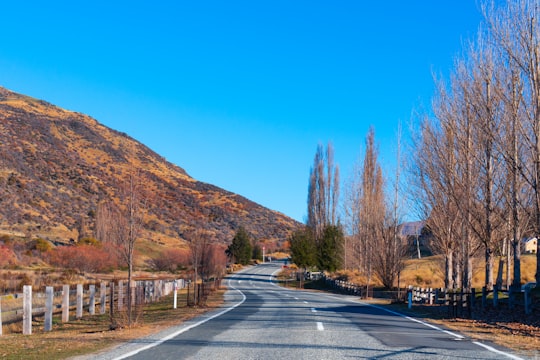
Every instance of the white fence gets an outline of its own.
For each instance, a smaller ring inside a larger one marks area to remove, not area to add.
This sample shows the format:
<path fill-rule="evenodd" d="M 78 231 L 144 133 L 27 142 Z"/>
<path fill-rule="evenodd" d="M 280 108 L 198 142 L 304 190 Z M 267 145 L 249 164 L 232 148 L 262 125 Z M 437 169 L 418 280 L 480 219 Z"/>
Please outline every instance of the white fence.
<path fill-rule="evenodd" d="M 85 311 L 90 315 L 95 315 L 97 306 L 97 312 L 102 315 L 108 311 L 112 314 L 114 310 L 123 311 L 127 300 L 127 282 L 122 280 L 117 282 L 101 282 L 98 286 L 91 284 L 85 288 L 81 283 L 75 286 L 66 285 L 46 288 L 44 293 L 32 293 L 32 286 L 23 286 L 23 293 L 0 296 L 0 335 L 2 335 L 2 325 L 22 321 L 23 327 L 23 334 L 32 334 L 32 317 L 44 316 L 44 331 L 52 331 L 53 313 L 61 313 L 61 322 L 70 322 L 70 314 L 75 309 L 75 319 L 81 319 Z M 186 282 L 181 278 L 180 280 L 162 280 L 136 281 L 132 282 L 132 304 L 140 304 L 154 302 L 178 289 L 185 288 Z"/>

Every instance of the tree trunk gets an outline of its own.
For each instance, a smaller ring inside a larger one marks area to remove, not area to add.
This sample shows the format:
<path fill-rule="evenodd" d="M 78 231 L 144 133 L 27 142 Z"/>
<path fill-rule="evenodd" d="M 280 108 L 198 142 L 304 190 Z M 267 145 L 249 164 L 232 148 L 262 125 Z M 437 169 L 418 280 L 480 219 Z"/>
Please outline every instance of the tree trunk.
<path fill-rule="evenodd" d="M 488 290 L 492 290 L 493 288 L 493 275 L 494 259 L 492 250 L 488 247 L 485 251 L 485 285 Z"/>
<path fill-rule="evenodd" d="M 453 276 L 453 252 L 449 250 L 446 254 L 445 259 L 445 288 L 449 288 L 453 287 L 452 274 Z"/>

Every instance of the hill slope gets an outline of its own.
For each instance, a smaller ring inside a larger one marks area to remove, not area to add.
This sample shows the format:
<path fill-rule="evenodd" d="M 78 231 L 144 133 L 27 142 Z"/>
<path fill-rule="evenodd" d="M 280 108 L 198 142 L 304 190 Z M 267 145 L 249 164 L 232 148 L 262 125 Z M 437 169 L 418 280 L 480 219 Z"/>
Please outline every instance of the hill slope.
<path fill-rule="evenodd" d="M 146 187 L 146 193 L 151 195 L 145 229 L 145 238 L 161 244 L 174 245 L 180 241 L 185 230 L 191 227 L 203 227 L 212 231 L 220 242 L 229 242 L 237 228 L 242 225 L 257 239 L 275 243 L 281 243 L 299 223 L 284 215 L 261 206 L 241 196 L 191 178 L 182 168 L 170 163 L 147 147 L 124 134 L 108 128 L 92 118 L 82 114 L 64 110 L 46 102 L 15 93 L 0 87 L 0 233 L 20 234 L 29 237 L 38 236 L 56 241 L 77 241 L 81 236 L 93 236 L 95 210 L 100 199 L 114 199 L 118 184 L 125 180 L 129 171 L 139 169 Z"/>

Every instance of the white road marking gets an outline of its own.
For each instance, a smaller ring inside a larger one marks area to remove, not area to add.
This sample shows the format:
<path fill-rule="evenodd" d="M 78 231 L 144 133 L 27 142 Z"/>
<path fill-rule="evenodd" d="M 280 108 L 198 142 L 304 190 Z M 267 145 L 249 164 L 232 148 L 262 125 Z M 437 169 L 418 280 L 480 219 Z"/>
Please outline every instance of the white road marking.
<path fill-rule="evenodd" d="M 324 327 L 322 322 L 317 322 L 317 330 L 320 331 L 324 331 Z"/>
<path fill-rule="evenodd" d="M 159 345 L 189 330 L 216 318 L 230 311 L 239 306 L 246 301 L 246 297 L 244 293 L 236 288 L 230 284 L 230 279 L 228 279 L 229 287 L 234 290 L 238 292 L 242 295 L 242 300 L 230 307 L 210 317 L 204 319 L 198 322 L 186 327 L 179 330 L 154 342 L 140 348 L 124 354 L 118 357 L 114 358 L 114 360 L 119 360 L 127 358 L 146 350 Z M 239 284 L 241 281 L 239 279 Z"/>
<path fill-rule="evenodd" d="M 344 298 L 346 299 L 341 299 L 350 302 L 376 308 L 398 316 L 407 319 L 407 320 L 419 323 L 425 326 L 452 336 L 457 340 L 463 340 L 465 337 L 459 334 L 443 329 L 431 324 L 391 310 L 380 306 L 374 305 L 348 299 Z M 523 359 L 515 355 L 505 352 L 496 349 L 490 346 L 481 343 L 476 341 L 471 342 L 490 351 L 502 355 L 515 360 L 523 360 Z M 335 297 L 333 298 L 339 299 Z"/>
<path fill-rule="evenodd" d="M 308 302 L 307 301 L 303 301 L 304 304 L 308 304 Z"/>
<path fill-rule="evenodd" d="M 311 308 L 311 312 L 314 313 L 318 312 L 317 311 L 315 308 Z"/>

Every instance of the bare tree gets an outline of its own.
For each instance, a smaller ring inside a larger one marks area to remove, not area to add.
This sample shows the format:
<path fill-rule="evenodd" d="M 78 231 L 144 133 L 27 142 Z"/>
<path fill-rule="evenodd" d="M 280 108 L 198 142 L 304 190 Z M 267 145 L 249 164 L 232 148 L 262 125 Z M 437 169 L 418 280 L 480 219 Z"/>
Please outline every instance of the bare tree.
<path fill-rule="evenodd" d="M 383 222 L 381 223 L 382 229 L 380 230 L 381 238 L 377 240 L 379 245 L 378 250 L 374 254 L 374 272 L 386 288 L 390 289 L 394 287 L 395 282 L 404 266 L 403 260 L 405 255 L 406 247 L 403 243 L 400 233 L 400 221 L 401 217 L 400 210 L 400 191 L 401 161 L 401 127 L 399 125 L 397 139 L 397 150 L 396 154 L 397 160 L 393 191 L 393 198 L 391 204 L 387 207 L 386 215 Z"/>
<path fill-rule="evenodd" d="M 453 198 L 447 190 L 454 186 L 455 180 L 454 166 L 455 161 L 453 128 L 438 129 L 429 119 L 425 119 L 421 124 L 418 138 L 413 145 L 414 149 L 411 153 L 415 159 L 411 163 L 410 171 L 412 196 L 417 206 L 421 218 L 426 219 L 425 226 L 432 233 L 431 249 L 434 253 L 444 255 L 444 280 L 446 288 L 454 287 L 453 277 L 454 271 L 454 256 L 457 251 L 457 230 L 460 226 L 461 217 Z"/>
<path fill-rule="evenodd" d="M 133 302 L 131 289 L 133 273 L 135 245 L 141 234 L 144 223 L 144 217 L 146 213 L 146 202 L 143 196 L 142 187 L 143 185 L 141 176 L 139 171 L 133 171 L 129 173 L 127 182 L 123 184 L 120 189 L 120 207 L 119 205 L 114 232 L 115 238 L 120 254 L 126 263 L 128 267 L 127 303 L 128 319 L 128 325 L 132 325 Z"/>
<path fill-rule="evenodd" d="M 144 217 L 146 213 L 146 202 L 143 195 L 141 174 L 137 171 L 131 171 L 128 175 L 127 181 L 119 186 L 119 204 L 112 201 L 102 201 L 98 206 L 96 224 L 96 237 L 104 243 L 112 244 L 117 253 L 117 256 L 128 266 L 127 308 L 128 326 L 131 326 L 133 320 L 132 295 L 131 286 L 133 274 L 134 258 L 135 245 L 141 234 L 144 223 Z"/>
<path fill-rule="evenodd" d="M 194 272 L 194 283 L 196 288 L 198 282 L 200 270 L 205 267 L 205 262 L 212 243 L 212 236 L 210 232 L 201 228 L 197 228 L 189 232 L 186 238 L 190 252 L 191 265 L 192 265 Z M 198 304 L 197 293 L 195 290 L 194 294 L 195 294 L 194 302 Z"/>
<path fill-rule="evenodd" d="M 380 249 L 379 241 L 383 238 L 382 231 L 384 227 L 386 211 L 385 203 L 384 186 L 382 171 L 378 158 L 378 151 L 375 142 L 375 131 L 371 127 L 366 137 L 366 146 L 361 177 L 361 194 L 359 200 L 359 227 L 357 231 L 359 239 L 359 244 L 361 256 L 361 264 L 363 271 L 367 278 L 366 293 L 369 294 L 369 287 L 373 273 L 374 257 L 376 249 Z"/>
<path fill-rule="evenodd" d="M 533 210 L 531 214 L 534 219 L 533 227 L 535 236 L 540 238 L 540 25 L 539 21 L 540 13 L 540 8 L 537 1 L 527 0 L 508 1 L 505 7 L 496 8 L 493 0 L 482 6 L 489 29 L 506 60 L 507 64 L 511 64 L 510 68 L 514 69 L 513 76 L 520 80 L 515 82 L 520 84 L 522 93 L 519 100 L 523 107 L 523 131 L 521 139 L 525 142 L 529 151 L 528 157 L 529 163 L 519 168 L 521 175 L 526 181 L 530 187 L 533 195 Z M 536 282 L 540 282 L 540 244 L 537 250 Z"/>
<path fill-rule="evenodd" d="M 332 144 L 328 143 L 326 152 L 321 144 L 318 145 L 314 159 L 314 164 L 310 171 L 308 191 L 308 211 L 307 226 L 315 233 L 315 239 L 320 239 L 327 225 L 337 225 L 337 209 L 339 197 L 339 167 L 334 164 L 334 152 Z"/>

